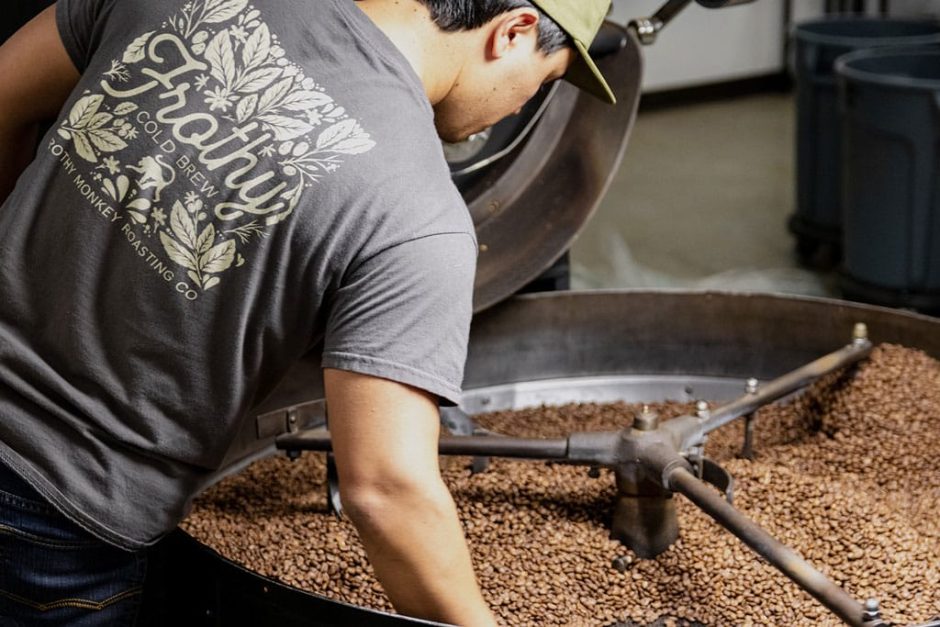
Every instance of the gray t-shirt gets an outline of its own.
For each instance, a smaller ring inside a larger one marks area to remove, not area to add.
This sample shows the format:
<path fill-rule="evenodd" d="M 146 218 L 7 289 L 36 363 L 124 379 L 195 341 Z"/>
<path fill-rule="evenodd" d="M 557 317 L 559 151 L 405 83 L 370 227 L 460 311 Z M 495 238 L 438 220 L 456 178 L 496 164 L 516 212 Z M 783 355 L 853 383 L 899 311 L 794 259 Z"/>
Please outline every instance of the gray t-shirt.
<path fill-rule="evenodd" d="M 128 548 L 149 545 L 179 522 L 197 486 L 219 467 L 240 424 L 302 354 L 322 345 L 323 365 L 374 375 L 422 388 L 453 402 L 458 398 L 469 326 L 476 246 L 470 215 L 451 181 L 433 125 L 433 113 L 417 76 L 390 40 L 349 0 L 58 0 L 58 26 L 68 53 L 84 75 L 0 215 L 0 457 L 67 515 L 103 539 Z"/>

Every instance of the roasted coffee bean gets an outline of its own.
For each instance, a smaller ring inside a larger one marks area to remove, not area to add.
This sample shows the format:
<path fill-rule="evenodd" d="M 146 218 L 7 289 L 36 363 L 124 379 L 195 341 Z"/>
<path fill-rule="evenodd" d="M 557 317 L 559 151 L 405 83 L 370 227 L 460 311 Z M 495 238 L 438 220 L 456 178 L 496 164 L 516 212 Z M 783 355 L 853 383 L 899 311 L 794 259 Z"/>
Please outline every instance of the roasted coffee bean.
<path fill-rule="evenodd" d="M 794 548 L 857 599 L 880 598 L 886 621 L 910 624 L 940 614 L 940 473 L 936 462 L 940 446 L 940 364 L 919 351 L 884 344 L 856 369 L 830 375 L 790 402 L 763 408 L 756 415 L 754 460 L 737 459 L 744 431 L 740 420 L 710 435 L 706 451 L 736 477 L 736 506 L 780 540 Z M 609 469 L 592 479 L 586 468 L 494 459 L 485 473 L 470 476 L 467 459 L 442 459 L 443 474 L 455 498 L 486 599 L 504 623 L 511 625 L 703 624 L 708 625 L 841 625 L 833 615 L 682 497 L 676 496 L 681 539 L 656 559 L 642 561 L 608 535 L 615 489 Z M 284 583 L 358 605 L 392 610 L 377 582 L 352 525 L 327 514 L 324 456 L 306 453 L 297 464 L 280 457 L 263 460 L 205 492 L 182 527 L 229 558 Z M 639 407 L 623 403 L 571 405 L 499 412 L 476 417 L 482 426 L 509 435 L 555 437 L 575 431 L 618 429 L 629 424 Z M 652 406 L 664 419 L 695 411 L 691 404 L 659 403 Z"/>

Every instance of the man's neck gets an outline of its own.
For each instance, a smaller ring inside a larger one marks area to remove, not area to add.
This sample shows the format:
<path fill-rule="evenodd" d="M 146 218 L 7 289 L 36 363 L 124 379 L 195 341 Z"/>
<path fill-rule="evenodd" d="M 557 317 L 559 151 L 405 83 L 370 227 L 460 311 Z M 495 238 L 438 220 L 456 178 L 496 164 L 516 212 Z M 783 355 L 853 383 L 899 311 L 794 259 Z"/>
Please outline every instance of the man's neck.
<path fill-rule="evenodd" d="M 430 103 L 434 106 L 447 95 L 457 80 L 466 54 L 474 43 L 476 33 L 463 31 L 446 33 L 434 24 L 426 7 L 416 0 L 358 0 L 356 4 L 392 42 L 409 62 L 423 84 Z"/>

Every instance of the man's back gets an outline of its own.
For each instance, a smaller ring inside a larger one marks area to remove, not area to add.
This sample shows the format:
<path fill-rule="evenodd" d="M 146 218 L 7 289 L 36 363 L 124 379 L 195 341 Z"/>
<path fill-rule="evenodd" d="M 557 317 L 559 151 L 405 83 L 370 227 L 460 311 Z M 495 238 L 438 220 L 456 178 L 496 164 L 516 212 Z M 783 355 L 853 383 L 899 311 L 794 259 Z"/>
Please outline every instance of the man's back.
<path fill-rule="evenodd" d="M 34 162 L 0 212 L 0 431 L 0 457 L 74 520 L 112 542 L 131 548 L 149 544 L 178 521 L 201 478 L 220 463 L 240 418 L 269 391 L 292 361 L 315 346 L 322 346 L 325 366 L 391 378 L 455 400 L 459 387 L 475 257 L 472 224 L 447 175 L 434 132 L 433 115 L 419 80 L 400 53 L 350 1 L 205 0 L 152 3 L 141 0 L 59 1 L 58 25 L 68 53 L 84 75 Z"/>

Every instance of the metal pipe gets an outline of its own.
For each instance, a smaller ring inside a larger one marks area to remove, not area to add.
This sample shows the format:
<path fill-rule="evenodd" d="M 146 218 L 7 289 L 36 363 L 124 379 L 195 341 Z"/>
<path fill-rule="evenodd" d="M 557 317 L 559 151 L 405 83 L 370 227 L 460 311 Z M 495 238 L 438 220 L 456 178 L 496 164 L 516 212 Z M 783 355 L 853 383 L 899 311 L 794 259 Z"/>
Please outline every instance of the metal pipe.
<path fill-rule="evenodd" d="M 691 0 L 668 0 L 656 13 L 652 18 L 660 23 L 657 31 L 670 22 L 690 4 Z"/>
<path fill-rule="evenodd" d="M 567 439 L 548 439 L 522 438 L 495 436 L 453 436 L 441 438 L 439 442 L 439 453 L 445 455 L 492 456 L 498 457 L 551 460 L 563 460 L 567 457 L 568 443 Z"/>
<path fill-rule="evenodd" d="M 864 607 L 841 588 L 832 582 L 790 548 L 777 540 L 715 493 L 712 489 L 696 478 L 687 470 L 680 467 L 670 473 L 668 479 L 670 489 L 685 496 L 702 510 L 834 613 L 849 625 L 860 627 L 870 624 L 864 621 Z"/>
<path fill-rule="evenodd" d="M 868 340 L 857 340 L 839 350 L 824 356 L 810 363 L 762 385 L 756 393 L 749 393 L 733 401 L 710 412 L 709 417 L 703 420 L 701 427 L 702 434 L 706 434 L 725 425 L 741 416 L 749 414 L 764 406 L 806 386 L 823 376 L 844 367 L 855 363 L 865 358 L 871 353 L 873 346 Z"/>
<path fill-rule="evenodd" d="M 439 453 L 444 455 L 493 456 L 512 458 L 554 460 L 563 460 L 567 457 L 568 443 L 567 439 L 550 439 L 520 438 L 496 436 L 444 436 L 439 441 Z M 329 432 L 324 430 L 316 430 L 284 435 L 276 439 L 277 449 L 293 451 L 332 451 L 332 442 Z"/>

